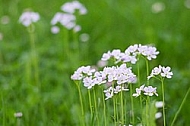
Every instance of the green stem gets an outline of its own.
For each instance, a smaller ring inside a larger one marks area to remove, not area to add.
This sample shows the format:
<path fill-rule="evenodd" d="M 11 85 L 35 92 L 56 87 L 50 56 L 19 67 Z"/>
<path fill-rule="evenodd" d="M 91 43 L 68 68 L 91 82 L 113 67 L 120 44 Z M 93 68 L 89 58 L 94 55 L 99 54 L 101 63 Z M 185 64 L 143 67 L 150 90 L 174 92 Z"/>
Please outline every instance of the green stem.
<path fill-rule="evenodd" d="M 80 102 L 81 106 L 81 110 L 82 118 L 82 122 L 83 126 L 85 126 L 85 122 L 84 113 L 84 109 L 82 97 L 82 94 L 79 83 L 76 83 L 78 89 Z"/>
<path fill-rule="evenodd" d="M 117 113 L 116 108 L 116 99 L 118 98 L 114 97 L 113 98 L 114 111 L 114 122 L 115 126 L 117 126 L 116 118 L 118 117 L 116 117 L 117 115 L 116 111 Z"/>
<path fill-rule="evenodd" d="M 99 126 L 99 115 L 97 114 L 99 114 L 97 109 L 97 105 L 96 98 L 97 100 L 96 95 L 96 93 L 94 88 L 93 87 L 94 100 L 94 104 L 96 116 L 98 125 Z"/>
<path fill-rule="evenodd" d="M 91 117 L 91 121 L 93 118 L 93 114 L 92 107 L 92 103 L 90 90 L 88 90 L 89 102 L 90 109 Z"/>
<path fill-rule="evenodd" d="M 162 81 L 164 81 L 162 77 L 161 81 L 162 89 L 162 93 L 163 107 L 163 116 L 164 122 L 164 126 L 166 126 L 166 122 L 165 111 L 165 99 L 164 86 L 164 82 Z"/>
<path fill-rule="evenodd" d="M 134 123 L 134 105 L 132 93 L 133 92 L 132 89 L 132 84 L 130 84 L 130 91 L 131 105 L 131 111 L 132 121 L 130 117 L 130 123 L 134 125 L 135 121 Z"/>
<path fill-rule="evenodd" d="M 38 87 L 39 89 L 37 90 L 40 90 L 41 86 L 39 83 L 39 75 L 38 71 L 39 73 L 38 66 L 37 53 L 35 45 L 35 41 L 34 37 L 35 39 L 34 34 L 35 28 L 33 24 L 31 24 L 28 28 L 28 30 L 30 38 L 31 53 L 32 58 L 30 59 L 32 59 L 32 63 L 34 67 L 34 73 L 35 83 Z"/>
<path fill-rule="evenodd" d="M 123 107 L 124 109 L 123 104 L 123 91 L 120 92 L 120 96 L 121 108 L 121 122 L 123 126 L 124 124 L 124 111 Z"/>
<path fill-rule="evenodd" d="M 150 116 L 149 109 L 149 105 L 150 101 L 149 96 L 147 96 L 146 103 L 146 126 L 147 126 L 151 125 L 149 123 L 149 114 Z"/>
<path fill-rule="evenodd" d="M 104 115 L 104 122 L 105 126 L 107 126 L 107 122 L 106 109 L 105 99 L 103 91 L 103 88 L 102 90 L 102 99 L 103 103 Z"/>
<path fill-rule="evenodd" d="M 186 94 L 185 93 L 185 97 L 184 97 L 180 106 L 175 115 L 173 120 L 171 124 L 171 126 L 173 126 L 175 121 L 177 118 L 177 117 L 181 110 L 185 102 L 190 91 L 190 86 Z"/>
<path fill-rule="evenodd" d="M 6 124 L 6 120 L 5 122 L 6 118 L 6 111 L 4 103 L 3 95 L 1 91 L 1 96 L 2 106 L 3 118 L 3 126 L 7 125 Z"/>
<path fill-rule="evenodd" d="M 147 77 L 149 76 L 149 64 L 147 59 L 145 60 L 146 62 L 146 67 L 147 73 Z M 147 79 L 147 84 L 149 87 L 149 80 Z"/>

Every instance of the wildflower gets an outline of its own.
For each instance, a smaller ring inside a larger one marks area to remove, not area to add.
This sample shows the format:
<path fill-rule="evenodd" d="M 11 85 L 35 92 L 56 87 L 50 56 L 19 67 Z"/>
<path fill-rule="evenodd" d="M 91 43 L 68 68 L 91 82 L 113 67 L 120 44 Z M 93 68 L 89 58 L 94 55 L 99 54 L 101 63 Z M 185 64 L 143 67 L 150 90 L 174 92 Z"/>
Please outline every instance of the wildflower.
<path fill-rule="evenodd" d="M 51 19 L 51 23 L 52 25 L 56 25 L 57 23 L 61 23 L 60 24 L 68 29 L 70 29 L 74 28 L 74 27 L 76 23 L 75 24 L 76 17 L 75 16 L 71 14 L 67 14 L 59 12 L 57 12 L 54 16 L 52 20 Z"/>
<path fill-rule="evenodd" d="M 91 89 L 95 84 L 93 78 L 92 80 L 92 76 L 88 77 L 85 77 L 83 80 L 83 82 L 84 86 L 88 88 L 89 89 Z"/>
<path fill-rule="evenodd" d="M 80 35 L 80 40 L 83 42 L 87 42 L 89 39 L 90 38 L 88 34 L 86 33 L 84 33 Z"/>
<path fill-rule="evenodd" d="M 157 119 L 161 117 L 162 117 L 162 113 L 161 112 L 157 112 L 155 115 L 156 120 Z"/>
<path fill-rule="evenodd" d="M 106 61 L 110 59 L 111 57 L 111 52 L 109 51 L 106 53 L 104 53 L 101 59 L 102 61 Z"/>
<path fill-rule="evenodd" d="M 155 13 L 159 13 L 165 9 L 165 4 L 161 2 L 157 2 L 153 4 L 152 7 L 152 12 Z"/>
<path fill-rule="evenodd" d="M 106 97 L 105 100 L 106 100 L 113 97 L 114 89 L 113 87 L 109 87 L 106 91 L 105 89 L 104 92 Z"/>
<path fill-rule="evenodd" d="M 146 77 L 149 79 L 157 75 L 161 75 L 161 77 L 171 78 L 173 74 L 174 73 L 170 71 L 171 69 L 169 66 L 165 67 L 162 66 L 160 64 L 159 67 L 152 68 L 154 69 L 152 70 L 150 76 Z"/>
<path fill-rule="evenodd" d="M 78 68 L 71 77 L 72 80 L 81 80 L 86 76 L 91 76 L 95 71 L 95 69 L 91 69 L 91 67 L 89 66 L 82 66 Z"/>
<path fill-rule="evenodd" d="M 54 25 L 51 29 L 51 31 L 53 34 L 57 34 L 60 30 L 59 27 L 55 26 Z"/>
<path fill-rule="evenodd" d="M 71 1 L 73 2 L 68 2 L 61 6 L 61 10 L 65 12 L 73 14 L 73 12 L 74 14 L 77 9 L 79 12 L 79 14 L 83 15 L 87 13 L 87 9 L 78 1 Z"/>
<path fill-rule="evenodd" d="M 171 68 L 169 67 L 162 67 L 162 71 L 161 75 L 162 77 L 171 78 L 173 74 L 174 73 L 170 72 Z"/>
<path fill-rule="evenodd" d="M 142 91 L 144 95 L 153 96 L 155 94 L 157 97 L 158 95 L 156 92 L 156 87 L 154 88 L 151 86 L 145 87 L 145 85 L 143 85 L 139 88 L 136 88 L 136 93 L 133 94 L 133 96 L 137 97 L 141 95 Z"/>
<path fill-rule="evenodd" d="M 156 108 L 162 108 L 163 106 L 163 101 L 159 101 L 155 102 L 155 104 Z"/>
<path fill-rule="evenodd" d="M 14 113 L 14 117 L 19 118 L 21 118 L 23 116 L 22 112 L 16 112 L 18 113 Z"/>
<path fill-rule="evenodd" d="M 130 89 L 123 88 L 125 87 L 118 85 L 120 86 L 116 86 L 114 89 L 114 93 L 116 93 L 116 94 L 122 91 L 128 91 Z"/>
<path fill-rule="evenodd" d="M 40 18 L 39 14 L 35 12 L 25 11 L 27 12 L 22 13 L 22 14 L 19 19 L 19 22 L 23 24 L 23 25 L 27 27 L 31 24 L 38 21 Z"/>
<path fill-rule="evenodd" d="M 137 97 L 141 95 L 141 93 L 144 89 L 144 86 L 146 85 L 142 85 L 142 86 L 139 87 L 141 88 L 136 88 L 136 93 L 133 94 L 133 96 Z"/>
<path fill-rule="evenodd" d="M 81 26 L 79 25 L 75 25 L 73 29 L 75 33 L 76 32 L 79 32 L 81 30 Z"/>
<path fill-rule="evenodd" d="M 145 87 L 144 90 L 143 90 L 145 95 L 152 96 L 155 94 L 157 97 L 158 95 L 156 92 L 156 87 L 154 88 L 151 86 L 147 86 L 149 87 Z"/>

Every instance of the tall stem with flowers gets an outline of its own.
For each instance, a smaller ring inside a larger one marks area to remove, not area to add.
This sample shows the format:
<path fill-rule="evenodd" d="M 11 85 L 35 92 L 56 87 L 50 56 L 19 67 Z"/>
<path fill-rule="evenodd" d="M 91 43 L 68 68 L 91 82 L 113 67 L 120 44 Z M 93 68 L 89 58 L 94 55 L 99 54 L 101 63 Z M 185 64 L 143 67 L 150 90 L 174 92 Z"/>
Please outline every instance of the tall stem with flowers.
<path fill-rule="evenodd" d="M 105 88 L 103 92 L 101 92 L 105 94 L 105 101 L 113 100 L 113 105 L 107 104 L 107 109 L 106 109 L 108 113 L 113 114 L 113 120 L 106 118 L 106 122 L 109 124 L 122 125 L 130 124 L 128 125 L 135 125 L 140 124 L 144 126 L 155 126 L 155 119 L 154 115 L 156 114 L 156 109 L 154 105 L 155 101 L 153 96 L 158 96 L 157 88 L 150 85 L 149 78 L 155 78 L 161 81 L 162 92 L 163 112 L 163 121 L 164 119 L 163 125 L 166 126 L 165 111 L 165 107 L 164 84 L 164 78 L 171 78 L 173 74 L 170 67 L 166 67 L 162 66 L 156 67 L 152 70 L 151 74 L 149 76 L 149 61 L 156 58 L 159 53 L 155 47 L 147 45 L 136 44 L 131 46 L 129 46 L 123 53 L 118 48 L 103 54 L 101 60 L 104 61 L 109 61 L 110 59 L 114 59 L 114 64 L 109 64 L 99 71 L 91 68 L 90 66 L 83 66 L 78 68 L 71 77 L 72 80 L 76 80 L 81 81 L 88 90 L 91 90 L 94 86 L 98 86 L 97 91 L 101 87 Z M 140 82 L 143 80 L 140 75 L 139 64 L 137 64 L 137 75 L 133 72 L 135 64 L 141 59 L 142 56 L 145 60 L 147 75 L 146 79 L 145 84 L 141 85 Z M 138 99 L 135 99 L 140 96 L 140 106 L 142 107 L 135 108 L 138 105 L 135 105 Z M 127 100 L 131 102 L 131 105 L 126 104 Z M 113 107 L 113 112 L 108 110 Z M 134 117 L 140 114 L 142 116 Z M 136 110 L 140 108 L 140 112 Z M 121 101 L 118 103 L 115 101 Z M 123 112 L 127 110 L 129 112 Z M 134 93 L 133 88 L 136 92 Z M 100 110 L 102 108 L 97 108 Z M 127 92 L 130 90 L 130 93 Z M 138 85 L 135 84 L 138 83 Z"/>

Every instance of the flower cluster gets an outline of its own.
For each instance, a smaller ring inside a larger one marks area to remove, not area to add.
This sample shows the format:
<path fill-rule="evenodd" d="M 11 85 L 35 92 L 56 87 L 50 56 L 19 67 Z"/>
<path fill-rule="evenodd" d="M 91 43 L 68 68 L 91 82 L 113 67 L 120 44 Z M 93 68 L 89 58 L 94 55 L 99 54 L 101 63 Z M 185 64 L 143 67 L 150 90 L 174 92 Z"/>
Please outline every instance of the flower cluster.
<path fill-rule="evenodd" d="M 136 88 L 136 93 L 133 94 L 133 96 L 137 97 L 141 95 L 142 92 L 144 95 L 151 96 L 155 95 L 158 96 L 157 92 L 156 94 L 156 88 L 157 90 L 156 86 L 154 89 L 152 86 L 149 86 L 145 87 L 145 85 L 141 85 L 143 86 L 140 86 L 140 88 Z"/>
<path fill-rule="evenodd" d="M 112 50 L 114 51 L 109 51 L 106 53 L 104 53 L 101 59 L 101 60 L 106 61 L 113 57 L 113 58 L 117 60 L 116 61 L 115 63 L 122 62 L 127 63 L 125 62 L 129 62 L 133 64 L 135 64 L 136 63 L 138 59 L 137 60 L 137 55 L 142 55 L 144 56 L 149 60 L 155 59 L 159 53 L 155 47 L 151 46 L 143 45 L 139 44 L 135 44 L 135 45 L 130 46 L 124 51 L 126 52 L 122 52 L 118 49 Z"/>
<path fill-rule="evenodd" d="M 106 100 L 113 97 L 115 92 L 115 94 L 116 94 L 122 91 L 127 91 L 130 89 L 127 89 L 120 85 L 116 86 L 115 88 L 111 87 L 107 88 L 109 89 L 104 90 L 105 96 L 106 96 L 105 100 Z"/>
<path fill-rule="evenodd" d="M 23 25 L 27 27 L 33 23 L 38 21 L 40 18 L 39 14 L 35 12 L 25 11 L 27 12 L 23 12 L 19 19 L 19 22 L 23 24 Z"/>
<path fill-rule="evenodd" d="M 76 24 L 76 16 L 73 14 L 78 10 L 80 15 L 83 15 L 87 13 L 87 9 L 78 1 L 71 1 L 73 2 L 68 2 L 61 6 L 61 10 L 64 12 L 58 12 L 56 13 L 51 21 L 52 28 L 51 29 L 52 33 L 56 34 L 57 33 L 59 32 L 59 27 L 56 26 L 57 23 L 59 23 L 66 28 L 70 30 L 71 29 L 72 29 L 76 32 L 77 32 L 81 30 L 81 26 Z"/>
<path fill-rule="evenodd" d="M 93 86 L 103 84 L 107 84 L 107 86 L 112 86 L 112 83 L 114 84 L 114 83 L 116 84 L 115 88 L 111 87 L 104 91 L 106 95 L 107 99 L 113 96 L 113 92 L 116 93 L 121 92 L 119 91 L 125 90 L 123 86 L 123 84 L 136 83 L 137 77 L 136 79 L 136 75 L 132 72 L 131 68 L 129 68 L 125 65 L 127 64 L 123 64 L 119 66 L 105 67 L 104 67 L 102 71 L 95 71 L 95 69 L 91 69 L 90 66 L 86 66 L 86 67 L 83 66 L 77 69 L 71 77 L 71 79 L 76 80 L 82 80 L 85 87 L 87 87 L 87 89 L 91 89 Z M 110 83 L 111 85 L 109 85 Z"/>
<path fill-rule="evenodd" d="M 149 79 L 156 76 L 157 75 L 159 75 L 164 78 L 171 78 L 173 74 L 173 72 L 171 72 L 171 68 L 169 66 L 165 67 L 160 65 L 157 67 L 153 68 L 152 72 L 151 72 L 150 76 L 146 77 Z"/>

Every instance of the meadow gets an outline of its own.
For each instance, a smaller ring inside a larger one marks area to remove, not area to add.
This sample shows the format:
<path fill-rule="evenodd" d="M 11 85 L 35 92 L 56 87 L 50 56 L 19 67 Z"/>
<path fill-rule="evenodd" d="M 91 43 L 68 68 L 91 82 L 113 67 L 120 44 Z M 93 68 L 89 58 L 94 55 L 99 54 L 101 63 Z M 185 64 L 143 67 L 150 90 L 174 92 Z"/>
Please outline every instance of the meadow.
<path fill-rule="evenodd" d="M 119 49 L 123 51 L 131 45 L 138 44 L 155 46 L 159 52 L 157 58 L 151 61 L 149 72 L 151 73 L 151 69 L 160 64 L 164 66 L 170 66 L 172 70 L 173 74 L 172 78 L 165 80 L 165 101 L 166 123 L 169 126 L 178 110 L 190 86 L 190 54 L 190 0 L 175 0 L 171 1 L 165 0 L 158 1 L 154 0 L 144 0 L 140 1 L 134 0 L 97 0 L 93 1 L 85 0 L 80 0 L 87 10 L 85 15 L 76 14 L 76 23 L 81 26 L 81 30 L 77 31 L 67 29 L 59 24 L 57 25 L 60 29 L 60 33 L 54 34 L 51 30 L 52 26 L 51 21 L 57 12 L 62 12 L 61 7 L 63 4 L 70 1 L 62 0 L 51 1 L 45 0 L 0 0 L 0 94 L 0 125 L 5 126 L 75 126 L 82 125 L 81 108 L 80 98 L 77 86 L 71 78 L 75 70 L 81 66 L 85 66 L 89 65 L 95 67 L 99 66 L 98 62 L 101 58 L 103 53 L 106 53 L 108 50 Z M 190 95 L 187 95 L 186 99 L 175 121 L 174 126 L 188 126 L 190 123 L 189 117 L 190 111 Z M 38 13 L 40 17 L 38 21 L 27 27 L 22 24 L 19 19 L 23 12 L 29 10 Z M 93 124 L 87 119 L 90 115 L 89 111 L 88 90 L 81 84 L 82 96 L 85 108 L 87 112 L 85 118 L 87 126 Z M 111 109 L 107 112 L 108 120 L 107 125 L 115 125 L 112 116 L 111 99 L 105 100 L 105 105 Z M 99 109 L 98 115 L 100 120 L 99 124 L 95 121 L 94 125 L 100 125 L 104 125 L 103 109 Z M 146 64 L 141 61 L 140 68 L 141 77 L 146 77 Z M 163 117 L 156 120 L 158 126 L 163 126 Z M 158 101 L 162 100 L 162 94 L 153 97 Z M 18 117 L 14 114 L 22 113 L 22 117 Z M 151 81 L 157 85 L 158 81 Z M 159 92 L 162 87 L 158 87 Z M 137 117 L 135 122 L 139 121 Z M 147 82 L 143 79 L 142 82 Z"/>

